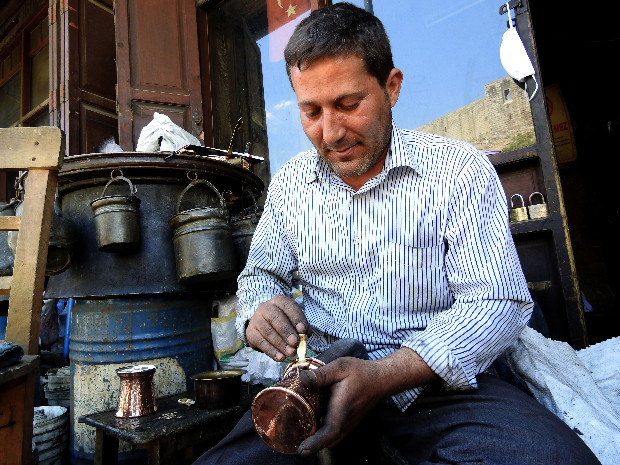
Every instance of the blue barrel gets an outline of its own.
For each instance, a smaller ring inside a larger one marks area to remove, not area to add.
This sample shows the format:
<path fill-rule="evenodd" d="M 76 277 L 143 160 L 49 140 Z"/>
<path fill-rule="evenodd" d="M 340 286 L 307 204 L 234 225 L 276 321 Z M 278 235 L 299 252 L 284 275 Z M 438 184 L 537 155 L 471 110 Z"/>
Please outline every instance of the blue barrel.
<path fill-rule="evenodd" d="M 157 296 L 137 295 L 119 299 L 76 299 L 71 314 L 70 358 L 71 364 L 71 463 L 76 464 L 93 463 L 95 443 L 95 428 L 77 422 L 81 416 L 105 410 L 116 408 L 121 382 L 115 370 L 121 367 L 138 364 L 150 364 L 158 367 L 153 379 L 156 397 L 191 391 L 193 387 L 191 376 L 197 373 L 213 369 L 214 361 L 210 327 L 210 300 L 204 296 L 188 295 Z M 119 449 L 121 463 L 134 463 L 141 461 L 140 454 L 130 451 L 129 445 L 121 441 Z"/>

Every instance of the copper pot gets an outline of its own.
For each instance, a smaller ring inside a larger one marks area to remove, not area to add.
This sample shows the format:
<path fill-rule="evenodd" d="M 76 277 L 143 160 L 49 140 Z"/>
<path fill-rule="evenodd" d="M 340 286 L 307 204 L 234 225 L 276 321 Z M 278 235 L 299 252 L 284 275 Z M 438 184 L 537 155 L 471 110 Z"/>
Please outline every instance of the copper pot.
<path fill-rule="evenodd" d="M 316 432 L 319 421 L 325 410 L 329 391 L 325 389 L 317 390 L 312 390 L 304 386 L 301 382 L 299 376 L 300 371 L 319 367 L 325 365 L 322 361 L 312 358 L 307 358 L 307 364 L 300 364 L 294 361 L 286 368 L 282 380 L 275 385 L 261 391 L 254 399 L 251 410 L 253 423 L 259 436 L 269 447 L 278 452 L 286 454 L 296 454 L 301 443 Z"/>
<path fill-rule="evenodd" d="M 231 407 L 240 403 L 242 395 L 241 380 L 242 375 L 247 372 L 244 370 L 217 370 L 199 373 L 193 376 L 196 406 L 201 408 L 210 409 L 215 409 Z"/>
<path fill-rule="evenodd" d="M 136 365 L 117 369 L 116 372 L 120 378 L 120 390 L 116 417 L 138 417 L 152 413 L 157 410 L 154 389 L 153 377 L 157 367 L 153 365 Z"/>

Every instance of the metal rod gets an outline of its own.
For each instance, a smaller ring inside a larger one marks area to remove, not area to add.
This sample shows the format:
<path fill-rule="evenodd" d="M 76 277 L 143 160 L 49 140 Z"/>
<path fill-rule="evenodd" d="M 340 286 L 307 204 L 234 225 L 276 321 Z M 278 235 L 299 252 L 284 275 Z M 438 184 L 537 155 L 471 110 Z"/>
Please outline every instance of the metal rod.
<path fill-rule="evenodd" d="M 364 0 L 364 6 L 366 10 L 372 14 L 374 14 L 373 4 L 372 0 Z"/>

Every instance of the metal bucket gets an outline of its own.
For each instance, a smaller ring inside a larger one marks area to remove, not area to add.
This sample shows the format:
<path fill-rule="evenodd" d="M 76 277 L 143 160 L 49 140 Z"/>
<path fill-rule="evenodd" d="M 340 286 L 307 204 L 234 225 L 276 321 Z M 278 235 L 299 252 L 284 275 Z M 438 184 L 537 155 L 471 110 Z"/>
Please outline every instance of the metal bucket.
<path fill-rule="evenodd" d="M 206 180 L 196 179 L 189 184 L 182 192 L 177 203 L 176 214 L 169 219 L 168 223 L 173 235 L 173 241 L 178 282 L 184 284 L 208 282 L 226 279 L 235 276 L 237 271 L 235 254 L 232 239 L 227 210 L 224 199 L 215 186 Z M 219 207 L 200 207 L 180 212 L 182 199 L 189 189 L 198 184 L 204 184 L 215 192 L 219 200 Z"/>
<path fill-rule="evenodd" d="M 252 238 L 260 217 L 257 213 L 251 215 L 237 218 L 231 220 L 232 237 L 239 271 L 242 271 L 246 264 L 248 257 Z"/>
<path fill-rule="evenodd" d="M 77 299 L 71 313 L 70 357 L 71 375 L 71 436 L 70 450 L 72 463 L 92 463 L 96 441 L 95 429 L 77 421 L 81 416 L 117 408 L 120 389 L 120 380 L 116 370 L 131 365 L 154 365 L 157 369 L 153 378 L 155 397 L 160 397 L 193 390 L 193 374 L 214 369 L 214 363 L 210 324 L 210 301 L 203 295 L 171 295 L 167 297 L 156 297 L 143 295 L 119 299 Z M 129 444 L 121 442 L 119 452 L 120 463 L 129 463 L 141 456 L 142 451 L 132 451 Z"/>
<path fill-rule="evenodd" d="M 130 180 L 121 175 L 114 177 L 112 172 L 112 178 L 106 185 L 103 190 L 102 196 L 94 200 L 90 204 L 94 214 L 97 245 L 99 250 L 103 252 L 125 252 L 135 250 L 140 246 L 140 220 L 139 215 L 140 199 L 135 196 L 137 190 Z M 129 184 L 130 191 L 129 196 L 118 195 L 106 196 L 106 191 L 110 184 L 118 180 L 123 180 Z"/>

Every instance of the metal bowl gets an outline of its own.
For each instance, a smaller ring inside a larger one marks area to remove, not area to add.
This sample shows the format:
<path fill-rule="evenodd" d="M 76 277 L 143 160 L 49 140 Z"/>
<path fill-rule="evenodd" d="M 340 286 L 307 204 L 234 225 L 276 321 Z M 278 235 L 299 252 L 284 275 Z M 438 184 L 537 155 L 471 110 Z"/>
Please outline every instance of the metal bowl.
<path fill-rule="evenodd" d="M 240 403 L 242 395 L 241 382 L 241 376 L 247 372 L 244 370 L 219 370 L 199 373 L 193 376 L 196 406 L 207 409 L 215 409 L 231 407 Z"/>

